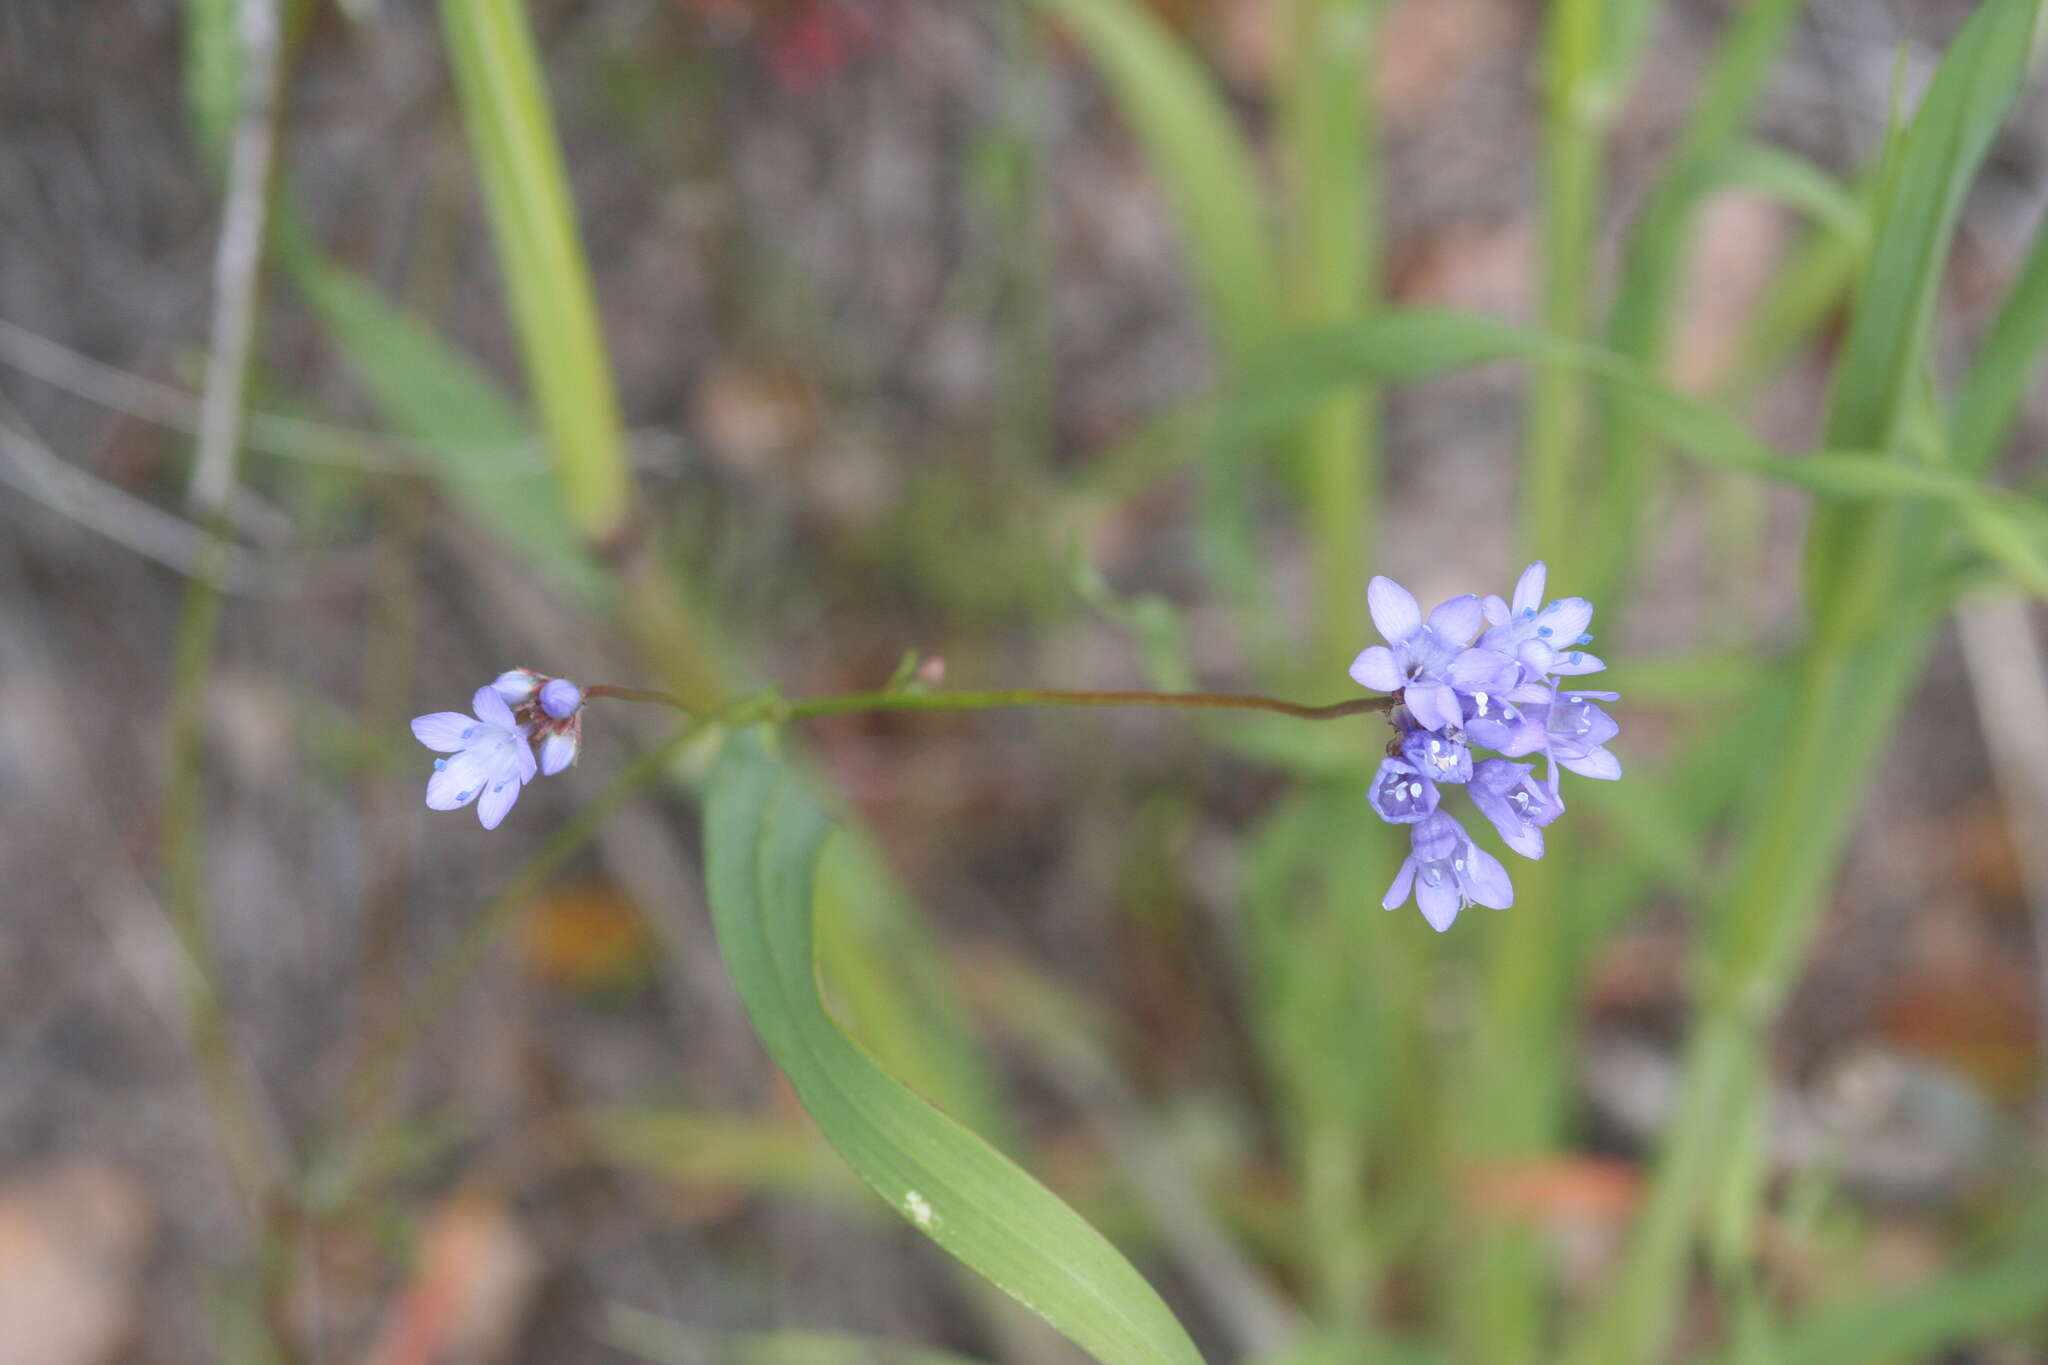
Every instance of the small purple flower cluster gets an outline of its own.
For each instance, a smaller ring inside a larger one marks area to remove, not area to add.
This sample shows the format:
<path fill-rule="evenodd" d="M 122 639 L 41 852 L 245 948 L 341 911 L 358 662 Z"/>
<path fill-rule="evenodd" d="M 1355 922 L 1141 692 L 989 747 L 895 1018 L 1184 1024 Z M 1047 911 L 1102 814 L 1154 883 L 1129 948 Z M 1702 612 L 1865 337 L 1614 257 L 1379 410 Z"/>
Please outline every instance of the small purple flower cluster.
<path fill-rule="evenodd" d="M 475 692 L 472 701 L 473 716 L 450 711 L 419 716 L 411 722 L 412 733 L 428 748 L 451 757 L 436 758 L 424 801 L 430 809 L 451 811 L 475 802 L 482 827 L 495 830 L 515 803 L 523 786 L 537 775 L 555 775 L 574 763 L 580 744 L 584 693 L 575 683 L 515 667 Z"/>
<path fill-rule="evenodd" d="M 1386 822 L 1411 825 L 1411 848 L 1382 903 L 1390 911 L 1406 902 L 1412 890 L 1425 919 L 1441 933 L 1472 903 L 1503 909 L 1513 904 L 1513 885 L 1500 861 L 1478 846 L 1454 817 L 1439 808 L 1439 784 L 1462 784 L 1511 849 L 1533 860 L 1544 853 L 1543 829 L 1565 810 L 1558 791 L 1560 766 L 1586 777 L 1611 780 L 1622 776 L 1621 762 L 1603 746 L 1619 732 L 1616 723 L 1595 703 L 1617 700 L 1616 693 L 1567 689 L 1559 680 L 1602 671 L 1606 664 L 1585 650 L 1594 607 L 1581 597 L 1542 603 L 1547 568 L 1540 560 L 1523 571 L 1510 603 L 1494 595 L 1452 597 L 1423 618 L 1413 594 L 1386 577 L 1374 577 L 1367 595 L 1374 623 L 1389 644 L 1364 649 L 1349 670 L 1360 686 L 1402 697 L 1389 716 L 1397 733 L 1369 792 L 1372 807 Z M 1511 761 L 1541 753 L 1547 762 L 1543 779 L 1533 776 L 1534 764 Z M 1496 751 L 1499 756 L 1473 760 L 1474 747 Z"/>

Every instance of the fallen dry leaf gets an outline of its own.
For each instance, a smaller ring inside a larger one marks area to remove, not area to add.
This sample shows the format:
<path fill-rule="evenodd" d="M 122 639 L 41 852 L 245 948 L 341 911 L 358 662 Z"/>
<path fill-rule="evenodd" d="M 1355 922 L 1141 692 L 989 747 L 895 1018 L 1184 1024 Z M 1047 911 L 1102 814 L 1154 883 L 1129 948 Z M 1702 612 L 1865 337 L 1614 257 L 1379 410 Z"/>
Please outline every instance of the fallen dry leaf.
<path fill-rule="evenodd" d="M 541 1280 L 541 1258 L 516 1222 L 502 1194 L 474 1186 L 449 1197 L 432 1216 L 422 1236 L 419 1264 L 412 1280 L 393 1309 L 380 1339 L 365 1359 L 365 1365 L 429 1365 L 445 1361 L 486 1362 L 503 1358 L 514 1342 Z"/>
<path fill-rule="evenodd" d="M 521 956 L 530 973 L 550 985 L 604 993 L 640 983 L 650 971 L 656 946 L 644 918 L 620 888 L 607 881 L 579 881 L 556 885 L 545 892 L 526 917 Z"/>
<path fill-rule="evenodd" d="M 93 1161 L 79 1160 L 22 1171 L 0 1188 L 0 1365 L 90 1365 L 111 1360 L 130 1338 L 138 1288 L 156 1223 L 154 1208 L 139 1180 L 119 1168 Z"/>
<path fill-rule="evenodd" d="M 1632 1163 L 1597 1157 L 1564 1155 L 1517 1161 L 1500 1161 L 1477 1166 L 1468 1171 L 1463 1185 L 1470 1206 L 1481 1212 L 1543 1223 L 1577 1219 L 1620 1220 L 1633 1215 L 1642 1197 L 1644 1183 L 1640 1168 Z"/>

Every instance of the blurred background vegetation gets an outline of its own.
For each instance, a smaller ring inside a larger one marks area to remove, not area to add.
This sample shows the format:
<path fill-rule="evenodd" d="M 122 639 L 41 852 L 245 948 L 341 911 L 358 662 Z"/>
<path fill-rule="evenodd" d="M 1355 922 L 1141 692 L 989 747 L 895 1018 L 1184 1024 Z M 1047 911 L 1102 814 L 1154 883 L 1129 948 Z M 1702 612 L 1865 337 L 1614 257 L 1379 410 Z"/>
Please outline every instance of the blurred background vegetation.
<path fill-rule="evenodd" d="M 2036 370 L 2048 326 L 2048 114 L 2028 79 L 2036 6 L 2017 0 L 527 0 L 7 0 L 0 12 L 0 886 L 0 1362 L 1077 1362 L 1082 1354 L 921 1238 L 847 1172 L 754 1039 L 714 941 L 702 882 L 699 801 L 721 736 L 616 705 L 589 713 L 580 766 L 530 790 L 496 833 L 419 805 L 428 762 L 405 728 L 509 666 L 675 691 L 708 709 L 772 684 L 791 696 L 882 687 L 913 652 L 950 687 L 1202 687 L 1339 700 L 1374 572 L 1437 598 L 1507 589 L 1528 558 L 1598 606 L 1629 779 L 1582 784 L 1543 864 L 1516 863 L 1518 905 L 1437 934 L 1377 903 L 1404 849 L 1364 801 L 1381 731 L 1130 713 L 844 717 L 807 723 L 786 748 L 845 824 L 819 879 L 819 949 L 833 1006 L 887 1068 L 1033 1172 L 1132 1258 L 1212 1362 L 2048 1360 L 2042 1022 L 2048 690 L 2033 595 L 2048 582 Z"/>

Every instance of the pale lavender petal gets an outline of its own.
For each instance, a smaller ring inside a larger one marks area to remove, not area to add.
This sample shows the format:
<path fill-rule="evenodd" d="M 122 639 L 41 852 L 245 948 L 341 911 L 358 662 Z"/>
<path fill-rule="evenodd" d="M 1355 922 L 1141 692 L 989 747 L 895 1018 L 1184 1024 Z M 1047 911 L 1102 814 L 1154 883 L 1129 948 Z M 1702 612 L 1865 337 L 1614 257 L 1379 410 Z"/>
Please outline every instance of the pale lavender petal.
<path fill-rule="evenodd" d="M 1547 671 L 1557 676 L 1572 676 L 1588 674 L 1605 670 L 1607 666 L 1599 657 L 1578 649 L 1572 649 L 1560 654 L 1549 666 Z"/>
<path fill-rule="evenodd" d="M 1582 756 L 1572 757 L 1559 757 L 1558 761 L 1570 770 L 1584 777 L 1606 780 L 1617 780 L 1623 776 L 1622 765 L 1616 756 L 1604 748 L 1595 747 Z"/>
<path fill-rule="evenodd" d="M 1392 651 L 1385 646 L 1372 646 L 1362 651 L 1350 666 L 1350 676 L 1363 687 L 1374 691 L 1391 692 L 1401 689 L 1403 677 Z"/>
<path fill-rule="evenodd" d="M 543 738 L 540 750 L 539 765 L 541 774 L 550 776 L 558 774 L 573 763 L 578 751 L 578 741 L 569 735 L 556 733 Z"/>
<path fill-rule="evenodd" d="M 1548 736 L 1541 724 L 1529 723 L 1519 723 L 1520 717 L 1509 717 L 1518 723 L 1505 742 L 1494 746 L 1501 755 L 1507 758 L 1519 758 L 1544 750 L 1548 743 Z"/>
<path fill-rule="evenodd" d="M 454 712 L 443 712 L 415 717 L 411 723 L 412 733 L 422 744 L 438 752 L 451 753 L 463 748 L 479 724 L 474 717 Z"/>
<path fill-rule="evenodd" d="M 1426 876 L 1418 881 L 1415 889 L 1417 903 L 1426 921 L 1440 933 L 1448 930 L 1455 921 L 1465 901 L 1451 878 L 1441 876 L 1433 882 Z"/>
<path fill-rule="evenodd" d="M 1368 586 L 1368 603 L 1372 619 L 1382 635 L 1389 643 L 1399 643 L 1416 633 L 1422 623 L 1420 610 L 1415 598 L 1403 586 L 1384 576 L 1375 576 Z"/>
<path fill-rule="evenodd" d="M 473 697 L 473 708 L 478 719 L 490 725 L 509 730 L 515 728 L 517 722 L 504 697 L 496 690 L 495 685 L 488 685 L 477 690 Z"/>
<path fill-rule="evenodd" d="M 1444 601 L 1431 611 L 1427 623 L 1434 632 L 1445 641 L 1460 645 L 1468 644 L 1480 631 L 1484 624 L 1484 613 L 1478 598 L 1470 593 Z"/>
<path fill-rule="evenodd" d="M 435 771 L 427 783 L 425 802 L 429 808 L 439 810 L 454 810 L 475 799 L 489 778 L 488 766 L 477 750 L 467 749 L 448 759 L 436 761 Z"/>
<path fill-rule="evenodd" d="M 1512 849 L 1523 856 L 1532 859 L 1542 859 L 1545 851 L 1545 839 L 1541 829 L 1531 824 L 1526 824 L 1516 827 L 1504 827 L 1497 826 L 1505 843 Z"/>
<path fill-rule="evenodd" d="M 537 676 L 530 669 L 516 668 L 502 673 L 491 685 L 508 704 L 517 705 L 530 699 L 533 695 L 538 682 Z"/>
<path fill-rule="evenodd" d="M 1496 909 L 1506 909 L 1513 905 L 1513 888 L 1508 873 L 1498 859 L 1475 844 L 1468 843 L 1463 852 L 1464 866 L 1460 871 L 1461 888 L 1474 902 Z"/>
<path fill-rule="evenodd" d="M 1537 635 L 1560 650 L 1572 646 L 1587 629 L 1594 613 L 1593 605 L 1585 598 L 1566 598 L 1553 603 L 1537 616 Z"/>
<path fill-rule="evenodd" d="M 1589 690 L 1575 688 L 1563 695 L 1567 702 L 1586 700 L 1605 702 L 1614 702 L 1620 699 L 1621 694 L 1614 691 Z"/>
<path fill-rule="evenodd" d="M 1544 561 L 1537 561 L 1530 564 L 1519 577 L 1513 596 L 1512 609 L 1514 615 L 1519 616 L 1525 613 L 1534 613 L 1540 608 L 1547 577 L 1547 569 Z"/>
<path fill-rule="evenodd" d="M 1489 594 L 1482 599 L 1482 610 L 1486 621 L 1490 626 L 1497 627 L 1507 624 L 1511 615 L 1508 603 L 1496 594 Z"/>
<path fill-rule="evenodd" d="M 518 798 L 523 786 L 515 773 L 499 778 L 487 787 L 479 798 L 477 804 L 479 821 L 485 829 L 495 829 L 503 820 Z"/>
<path fill-rule="evenodd" d="M 1474 648 L 1465 650 L 1453 658 L 1444 673 L 1457 690 L 1468 693 L 1478 691 L 1496 692 L 1514 686 L 1521 675 L 1515 661 L 1488 649 Z"/>
<path fill-rule="evenodd" d="M 1437 730 L 1462 724 L 1462 711 L 1452 687 L 1441 682 L 1416 681 L 1408 683 L 1403 694 L 1404 703 L 1421 727 L 1427 730 Z"/>
<path fill-rule="evenodd" d="M 522 784 L 533 780 L 538 770 L 533 750 L 525 735 L 521 733 L 517 738 L 516 764 L 519 778 Z"/>
<path fill-rule="evenodd" d="M 1383 898 L 1383 908 L 1390 910 L 1398 908 L 1408 899 L 1415 874 L 1416 866 L 1415 860 L 1412 856 L 1404 859 L 1387 893 Z"/>

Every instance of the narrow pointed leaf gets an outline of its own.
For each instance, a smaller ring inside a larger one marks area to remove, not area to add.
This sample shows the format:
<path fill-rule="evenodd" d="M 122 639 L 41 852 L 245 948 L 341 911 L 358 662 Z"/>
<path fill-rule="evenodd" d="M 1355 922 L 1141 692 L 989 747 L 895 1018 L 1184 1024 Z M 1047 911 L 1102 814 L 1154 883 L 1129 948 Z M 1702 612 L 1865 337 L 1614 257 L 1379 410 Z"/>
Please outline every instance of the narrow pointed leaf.
<path fill-rule="evenodd" d="M 1040 1315 L 1106 1365 L 1200 1365 L 1201 1357 L 1176 1319 L 1136 1270 L 1088 1223 L 994 1148 L 902 1085 L 837 1025 L 820 996 L 814 961 L 813 896 L 818 857 L 832 821 L 752 732 L 734 737 L 714 774 L 707 812 L 707 881 L 720 946 L 754 1026 L 821 1131 L 866 1183 L 922 1233 Z"/>

